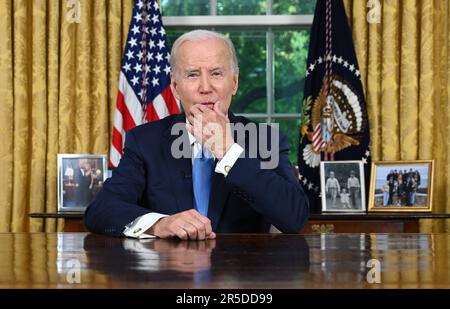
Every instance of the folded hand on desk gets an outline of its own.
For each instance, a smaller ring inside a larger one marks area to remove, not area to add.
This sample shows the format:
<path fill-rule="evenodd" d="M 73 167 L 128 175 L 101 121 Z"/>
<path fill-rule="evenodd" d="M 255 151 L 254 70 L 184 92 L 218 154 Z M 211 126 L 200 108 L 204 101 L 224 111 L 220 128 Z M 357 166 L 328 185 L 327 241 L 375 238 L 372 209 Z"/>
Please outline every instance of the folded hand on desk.
<path fill-rule="evenodd" d="M 217 236 L 212 230 L 211 223 L 209 219 L 194 209 L 191 209 L 177 214 L 159 219 L 146 233 L 160 237 L 160 238 L 177 237 L 184 240 L 198 240 L 213 239 Z"/>

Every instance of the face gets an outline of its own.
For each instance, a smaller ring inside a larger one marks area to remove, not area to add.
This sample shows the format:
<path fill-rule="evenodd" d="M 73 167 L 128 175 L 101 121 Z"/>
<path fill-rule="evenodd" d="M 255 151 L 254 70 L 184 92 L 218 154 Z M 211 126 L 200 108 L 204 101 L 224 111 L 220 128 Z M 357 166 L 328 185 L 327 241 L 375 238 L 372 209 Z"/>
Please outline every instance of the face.
<path fill-rule="evenodd" d="M 231 103 L 232 96 L 236 94 L 238 86 L 238 74 L 233 74 L 232 69 L 232 61 L 226 44 L 223 40 L 217 39 L 207 39 L 199 41 L 188 41 L 179 46 L 178 50 L 175 76 L 171 76 L 173 90 L 176 98 L 180 100 L 186 113 L 189 113 L 191 107 L 196 104 L 201 104 L 211 109 L 217 104 L 221 111 L 226 114 Z"/>

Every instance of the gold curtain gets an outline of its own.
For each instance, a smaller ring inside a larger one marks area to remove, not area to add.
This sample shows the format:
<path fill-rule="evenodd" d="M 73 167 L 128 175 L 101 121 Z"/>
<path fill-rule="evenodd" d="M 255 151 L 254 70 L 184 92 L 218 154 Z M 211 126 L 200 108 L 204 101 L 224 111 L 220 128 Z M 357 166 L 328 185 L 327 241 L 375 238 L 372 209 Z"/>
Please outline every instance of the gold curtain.
<path fill-rule="evenodd" d="M 30 212 L 55 212 L 57 208 L 57 153 L 81 153 L 104 154 L 108 153 L 122 52 L 127 34 L 132 12 L 133 0 L 41 0 L 37 1 L 21 0 L 0 0 L 0 7 L 0 79 L 0 194 L 0 232 L 11 231 L 54 231 L 62 227 L 53 220 L 29 219 Z"/>
<path fill-rule="evenodd" d="M 447 0 L 396 0 L 374 1 L 381 4 L 381 23 L 369 23 L 366 17 L 371 8 L 367 8 L 368 1 L 354 0 L 345 0 L 344 2 L 352 31 L 357 55 L 362 75 L 368 110 L 370 125 L 372 155 L 374 160 L 402 160 L 435 159 L 435 167 L 433 207 L 436 213 L 450 212 L 450 159 L 448 155 L 450 148 L 450 95 L 450 37 L 449 22 L 450 8 Z M 421 220 L 421 232 L 450 232 L 450 220 Z"/>

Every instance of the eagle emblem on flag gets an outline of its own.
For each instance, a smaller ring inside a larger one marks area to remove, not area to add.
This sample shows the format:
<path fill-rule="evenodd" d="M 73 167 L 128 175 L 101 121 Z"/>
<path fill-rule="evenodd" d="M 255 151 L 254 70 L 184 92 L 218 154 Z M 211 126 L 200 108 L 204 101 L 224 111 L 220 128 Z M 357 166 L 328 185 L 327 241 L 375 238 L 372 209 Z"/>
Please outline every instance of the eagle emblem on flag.
<path fill-rule="evenodd" d="M 330 154 L 334 154 L 344 149 L 353 145 L 359 145 L 362 135 L 367 127 L 367 122 L 364 102 L 350 84 L 337 75 L 333 75 L 330 94 L 326 95 L 325 79 L 322 87 L 316 99 L 312 102 L 311 96 L 305 99 L 301 117 L 301 137 L 308 139 L 311 143 L 306 145 L 303 151 L 303 159 L 307 165 L 313 168 L 319 166 L 321 159 L 321 153 Z M 311 117 L 305 114 L 310 112 Z"/>

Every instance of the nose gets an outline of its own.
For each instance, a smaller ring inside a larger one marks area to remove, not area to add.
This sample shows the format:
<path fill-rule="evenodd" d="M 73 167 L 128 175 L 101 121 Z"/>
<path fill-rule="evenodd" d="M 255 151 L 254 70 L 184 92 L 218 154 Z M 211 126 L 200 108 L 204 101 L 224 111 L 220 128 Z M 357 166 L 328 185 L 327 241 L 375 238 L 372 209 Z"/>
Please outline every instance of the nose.
<path fill-rule="evenodd" d="M 208 94 L 212 92 L 212 87 L 211 82 L 207 74 L 202 74 L 200 79 L 200 83 L 199 88 L 200 93 L 204 94 Z"/>

